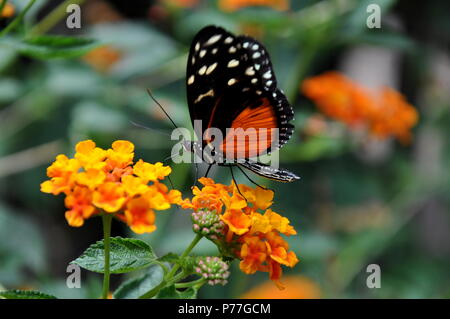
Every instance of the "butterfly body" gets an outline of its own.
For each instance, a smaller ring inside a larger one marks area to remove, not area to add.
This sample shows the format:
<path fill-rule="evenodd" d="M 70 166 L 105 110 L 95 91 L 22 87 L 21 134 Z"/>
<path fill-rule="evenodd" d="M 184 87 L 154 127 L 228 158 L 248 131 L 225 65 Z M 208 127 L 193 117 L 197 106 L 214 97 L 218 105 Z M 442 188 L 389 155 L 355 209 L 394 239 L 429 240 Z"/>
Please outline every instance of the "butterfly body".
<path fill-rule="evenodd" d="M 236 36 L 220 27 L 208 26 L 199 31 L 193 40 L 188 57 L 186 79 L 187 97 L 191 119 L 198 138 L 202 142 L 193 142 L 188 147 L 207 163 L 221 165 L 239 165 L 267 178 L 288 182 L 298 179 L 296 175 L 285 170 L 271 167 L 251 159 L 270 153 L 282 147 L 292 135 L 293 125 L 288 122 L 293 119 L 293 110 L 282 91 L 278 88 L 269 55 L 262 44 L 249 36 Z M 199 122 L 201 128 L 197 128 Z"/>

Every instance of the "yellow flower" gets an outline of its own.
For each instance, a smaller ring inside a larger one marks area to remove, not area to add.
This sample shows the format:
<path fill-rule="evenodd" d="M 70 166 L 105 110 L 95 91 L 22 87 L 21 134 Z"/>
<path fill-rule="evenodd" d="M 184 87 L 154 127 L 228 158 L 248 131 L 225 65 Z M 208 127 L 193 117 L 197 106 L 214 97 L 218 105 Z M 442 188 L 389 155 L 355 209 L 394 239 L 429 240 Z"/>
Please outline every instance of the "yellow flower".
<path fill-rule="evenodd" d="M 112 145 L 112 149 L 107 150 L 107 163 L 110 168 L 114 167 L 115 168 L 122 168 L 126 167 L 131 164 L 134 157 L 134 146 L 131 142 L 127 141 L 117 140 Z"/>
<path fill-rule="evenodd" d="M 47 168 L 47 174 L 51 179 L 42 183 L 41 186 L 41 191 L 47 193 L 51 193 L 57 195 L 62 192 L 68 193 L 74 185 L 76 175 L 80 167 L 80 165 L 78 161 L 74 159 L 70 159 L 64 155 L 58 155 L 55 161 L 52 165 Z"/>
<path fill-rule="evenodd" d="M 76 178 L 76 182 L 81 185 L 87 186 L 88 188 L 92 190 L 103 183 L 104 183 L 105 179 L 106 179 L 106 175 L 103 171 L 98 169 L 90 168 L 83 172 L 78 173 Z"/>
<path fill-rule="evenodd" d="M 83 168 L 87 169 L 92 168 L 101 169 L 107 164 L 103 161 L 106 157 L 107 153 L 105 150 L 95 146 L 97 145 L 91 140 L 88 140 L 80 142 L 76 145 L 76 150 L 75 157 L 79 162 Z"/>
<path fill-rule="evenodd" d="M 159 162 L 155 164 L 146 163 L 141 160 L 139 160 L 133 167 L 134 174 L 140 177 L 145 181 L 151 181 L 156 182 L 158 179 L 161 180 L 163 179 L 171 173 L 171 168 L 167 166 L 163 166 L 163 164 Z"/>
<path fill-rule="evenodd" d="M 144 194 L 148 189 L 148 185 L 139 177 L 138 177 L 131 175 L 126 175 L 122 177 L 122 184 L 125 190 L 129 196 L 140 195 Z"/>
<path fill-rule="evenodd" d="M 129 225 L 136 233 L 150 232 L 154 231 L 155 210 L 166 210 L 173 204 L 182 204 L 181 192 L 174 190 L 169 191 L 160 181 L 172 171 L 160 163 L 150 164 L 141 160 L 134 165 L 133 161 L 134 153 L 134 146 L 131 142 L 118 140 L 114 142 L 111 149 L 105 150 L 96 146 L 92 139 L 77 143 L 74 158 L 70 158 L 62 154 L 57 156 L 55 162 L 48 167 L 47 174 L 51 179 L 41 183 L 41 191 L 57 195 L 62 192 L 66 194 L 65 204 L 68 209 L 65 215 L 69 225 L 76 227 L 82 226 L 85 220 L 95 215 L 102 210 L 115 216 Z"/>

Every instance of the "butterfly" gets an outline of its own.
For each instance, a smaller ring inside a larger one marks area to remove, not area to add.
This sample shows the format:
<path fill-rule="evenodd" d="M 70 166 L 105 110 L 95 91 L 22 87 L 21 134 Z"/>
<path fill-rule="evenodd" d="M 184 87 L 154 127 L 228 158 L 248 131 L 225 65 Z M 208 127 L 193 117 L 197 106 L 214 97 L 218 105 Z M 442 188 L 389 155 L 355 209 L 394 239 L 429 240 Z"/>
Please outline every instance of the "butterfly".
<path fill-rule="evenodd" d="M 278 88 L 269 54 L 262 44 L 251 37 L 242 35 L 236 36 L 222 28 L 217 26 L 207 26 L 200 30 L 193 39 L 188 56 L 186 78 L 187 98 L 190 116 L 194 127 L 201 122 L 201 129 L 195 133 L 201 142 L 190 142 L 188 148 L 209 164 L 207 174 L 212 164 L 227 166 L 238 166 L 245 175 L 251 180 L 241 167 L 267 178 L 283 182 L 290 182 L 300 179 L 294 173 L 262 163 L 252 159 L 279 149 L 291 138 L 294 127 L 289 123 L 293 118 L 293 109 L 282 90 Z M 240 129 L 247 130 L 248 140 L 242 139 L 230 133 L 231 127 L 235 132 Z M 223 138 L 219 141 L 215 140 L 216 135 L 210 135 L 207 130 L 215 127 Z M 204 152 L 209 148 L 210 152 Z"/>

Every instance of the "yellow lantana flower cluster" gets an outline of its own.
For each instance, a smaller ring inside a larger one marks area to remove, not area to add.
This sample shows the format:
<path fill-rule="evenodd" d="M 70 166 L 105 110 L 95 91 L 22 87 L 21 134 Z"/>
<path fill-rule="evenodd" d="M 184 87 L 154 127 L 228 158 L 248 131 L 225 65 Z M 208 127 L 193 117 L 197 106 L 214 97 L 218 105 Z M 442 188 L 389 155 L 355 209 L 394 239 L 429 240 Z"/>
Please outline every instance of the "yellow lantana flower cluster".
<path fill-rule="evenodd" d="M 299 260 L 294 252 L 289 250 L 289 244 L 283 239 L 282 234 L 288 236 L 297 234 L 295 230 L 288 219 L 280 215 L 269 208 L 272 204 L 274 193 L 270 190 L 263 189 L 259 187 L 252 188 L 242 184 L 229 186 L 217 183 L 208 178 L 200 178 L 199 182 L 204 185 L 201 189 L 196 186 L 192 189 L 194 196 L 192 200 L 186 199 L 180 205 L 186 209 L 192 209 L 196 212 L 201 211 L 210 211 L 219 214 L 222 222 L 226 225 L 223 238 L 215 241 L 223 253 L 226 252 L 233 257 L 240 259 L 240 269 L 247 274 L 252 274 L 258 271 L 268 272 L 271 278 L 281 289 L 283 285 L 279 282 L 282 275 L 281 264 L 292 268 Z"/>
<path fill-rule="evenodd" d="M 174 204 L 181 203 L 181 193 L 177 190 L 169 190 L 161 181 L 171 173 L 171 168 L 160 163 L 152 164 L 140 160 L 134 163 L 134 145 L 128 141 L 119 140 L 114 142 L 111 149 L 105 150 L 96 146 L 91 139 L 77 143 L 74 159 L 62 154 L 57 156 L 55 161 L 47 168 L 47 174 L 50 179 L 41 183 L 41 192 L 56 194 L 65 193 L 65 205 L 68 209 L 64 215 L 70 226 L 79 227 L 83 225 L 85 220 L 101 212 L 112 214 L 119 219 L 127 223 L 134 232 L 141 234 L 156 230 L 154 210 L 167 210 Z"/>

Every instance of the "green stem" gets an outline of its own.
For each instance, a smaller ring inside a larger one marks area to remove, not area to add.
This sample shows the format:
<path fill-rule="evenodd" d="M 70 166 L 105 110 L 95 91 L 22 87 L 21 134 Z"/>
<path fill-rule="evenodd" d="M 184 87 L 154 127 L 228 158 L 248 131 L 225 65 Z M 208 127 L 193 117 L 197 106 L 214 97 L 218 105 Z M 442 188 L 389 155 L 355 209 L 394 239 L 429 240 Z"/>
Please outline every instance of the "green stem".
<path fill-rule="evenodd" d="M 201 278 L 199 279 L 194 281 L 181 283 L 176 283 L 175 286 L 177 288 L 188 288 L 199 284 L 203 284 L 206 280 L 207 279 Z"/>
<path fill-rule="evenodd" d="M 175 264 L 174 266 L 164 279 L 158 286 L 147 292 L 139 297 L 139 299 L 149 299 L 153 297 L 158 293 L 160 289 L 168 285 L 169 283 L 172 284 L 175 275 L 180 266 L 179 264 Z M 185 250 L 180 257 L 180 258 L 184 258 L 189 255 L 189 254 L 201 239 L 204 236 L 197 234 L 190 244 Z M 182 275 L 178 277 L 175 278 L 179 280 L 185 277 Z"/>
<path fill-rule="evenodd" d="M 0 37 L 3 37 L 19 25 L 25 15 L 32 6 L 36 0 L 30 0 L 28 4 L 27 5 L 17 17 L 10 23 L 8 25 L 1 33 L 0 31 Z"/>
<path fill-rule="evenodd" d="M 103 225 L 104 239 L 104 257 L 105 261 L 104 266 L 104 270 L 103 291 L 102 298 L 107 300 L 109 292 L 110 274 L 110 239 L 111 227 L 112 215 L 105 212 L 102 216 Z"/>
<path fill-rule="evenodd" d="M 189 255 L 189 254 L 192 250 L 197 244 L 201 239 L 203 236 L 199 234 L 197 234 L 195 238 L 192 241 L 189 246 L 188 246 L 180 257 L 182 259 Z M 175 264 L 174 266 L 168 275 L 166 279 L 166 281 L 170 280 L 175 274 L 177 270 L 178 270 L 180 266 L 179 264 Z"/>
<path fill-rule="evenodd" d="M 67 14 L 66 9 L 70 4 L 77 4 L 79 5 L 86 1 L 84 0 L 66 0 L 59 5 L 37 24 L 34 26 L 30 32 L 30 35 L 34 36 L 44 34 L 60 21 Z"/>

